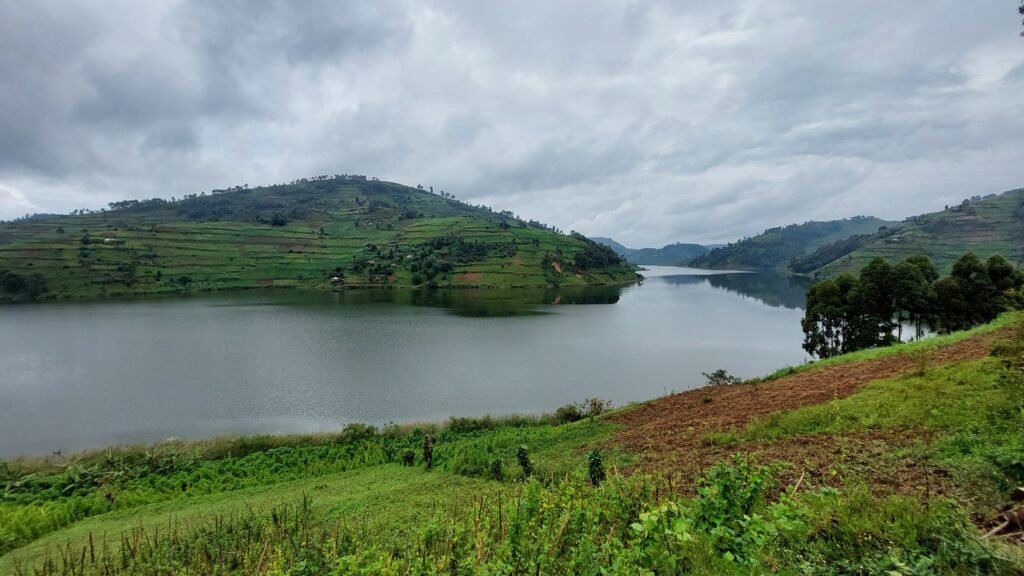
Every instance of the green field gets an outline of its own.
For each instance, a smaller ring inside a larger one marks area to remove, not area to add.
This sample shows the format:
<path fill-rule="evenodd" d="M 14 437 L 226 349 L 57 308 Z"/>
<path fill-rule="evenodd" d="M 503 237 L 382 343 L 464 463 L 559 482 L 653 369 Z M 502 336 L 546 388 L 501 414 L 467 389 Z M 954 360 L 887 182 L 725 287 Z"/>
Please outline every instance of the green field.
<path fill-rule="evenodd" d="M 251 189 L 236 189 L 175 200 L 124 204 L 103 212 L 64 216 L 45 216 L 0 225 L 0 269 L 21 275 L 42 274 L 50 299 L 269 287 L 334 288 L 376 286 L 403 287 L 504 287 L 611 284 L 636 281 L 635 272 L 623 262 L 583 260 L 582 252 L 607 256 L 591 243 L 501 214 L 398 184 L 342 178 L 333 178 Z"/>

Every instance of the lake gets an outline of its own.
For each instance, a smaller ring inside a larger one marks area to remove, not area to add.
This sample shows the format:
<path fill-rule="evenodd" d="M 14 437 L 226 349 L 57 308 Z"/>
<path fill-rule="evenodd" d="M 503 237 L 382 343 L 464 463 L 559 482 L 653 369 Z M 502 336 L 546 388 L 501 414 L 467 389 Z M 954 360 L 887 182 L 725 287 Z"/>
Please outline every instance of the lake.
<path fill-rule="evenodd" d="M 805 361 L 800 324 L 806 286 L 794 279 L 770 274 L 721 273 L 669 267 L 651 267 L 641 285 L 584 289 L 412 291 L 406 290 L 355 290 L 343 292 L 255 291 L 96 302 L 49 303 L 0 307 L 0 456 L 82 450 L 109 445 L 229 434 L 290 433 L 338 430 L 348 422 L 383 424 L 442 420 L 450 416 L 548 412 L 564 404 L 596 396 L 621 405 L 703 385 L 703 373 L 723 368 L 738 376 L 752 377 Z"/>

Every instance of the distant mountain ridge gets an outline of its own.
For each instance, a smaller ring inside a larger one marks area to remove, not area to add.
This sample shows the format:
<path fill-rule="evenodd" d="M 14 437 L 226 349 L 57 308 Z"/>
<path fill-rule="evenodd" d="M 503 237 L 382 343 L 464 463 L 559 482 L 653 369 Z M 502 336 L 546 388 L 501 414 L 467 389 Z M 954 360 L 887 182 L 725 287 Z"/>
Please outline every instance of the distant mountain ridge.
<path fill-rule="evenodd" d="M 767 229 L 762 233 L 710 251 L 693 259 L 690 263 L 694 267 L 717 269 L 768 270 L 788 271 L 792 259 L 808 255 L 819 247 L 847 239 L 852 236 L 872 234 L 896 223 L 869 216 L 855 216 L 850 218 L 828 221 L 812 221 Z"/>
<path fill-rule="evenodd" d="M 708 252 L 709 248 L 700 244 L 686 243 L 669 244 L 661 248 L 647 248 L 633 249 L 625 246 L 610 238 L 604 237 L 592 237 L 595 242 L 608 246 L 625 259 L 635 264 L 644 265 L 687 266 L 691 260 Z"/>

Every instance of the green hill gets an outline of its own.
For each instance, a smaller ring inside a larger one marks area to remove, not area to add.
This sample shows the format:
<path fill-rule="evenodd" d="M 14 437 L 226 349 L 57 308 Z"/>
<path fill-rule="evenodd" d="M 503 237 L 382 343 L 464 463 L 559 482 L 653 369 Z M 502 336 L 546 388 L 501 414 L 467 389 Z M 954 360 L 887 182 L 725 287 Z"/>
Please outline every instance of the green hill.
<path fill-rule="evenodd" d="M 610 247 L 621 256 L 634 264 L 645 265 L 686 266 L 692 259 L 707 253 L 709 249 L 699 244 L 687 243 L 680 243 L 670 244 L 660 248 L 646 248 L 634 249 L 626 247 L 610 238 L 596 237 L 592 240 Z"/>
<path fill-rule="evenodd" d="M 45 281 L 45 297 L 88 297 L 278 286 L 315 288 L 380 286 L 425 287 L 587 285 L 635 281 L 636 273 L 611 250 L 577 234 L 564 235 L 537 222 L 517 220 L 508 212 L 498 213 L 418 189 L 359 176 L 343 175 L 300 180 L 287 184 L 256 188 L 240 187 L 170 200 L 157 199 L 111 203 L 109 210 L 60 216 L 41 216 L 0 224 L 0 275 L 8 295 L 17 294 L 28 278 Z"/>
<path fill-rule="evenodd" d="M 758 235 L 713 250 L 692 260 L 690 264 L 695 267 L 717 269 L 762 270 L 786 270 L 791 259 L 809 254 L 819 247 L 860 234 L 874 233 L 881 227 L 893 224 L 877 218 L 865 216 L 856 216 L 848 219 L 828 221 L 813 221 L 768 229 Z"/>
<path fill-rule="evenodd" d="M 997 195 L 977 196 L 942 211 L 909 218 L 903 222 L 871 234 L 859 235 L 821 247 L 805 257 L 794 260 L 791 267 L 794 272 L 826 276 L 832 276 L 845 271 L 856 271 L 876 257 L 882 257 L 892 262 L 899 261 L 916 254 L 923 254 L 930 257 L 942 273 L 949 272 L 954 261 L 966 252 L 971 251 L 982 258 L 998 254 L 1018 264 L 1024 262 L 1024 188 Z"/>

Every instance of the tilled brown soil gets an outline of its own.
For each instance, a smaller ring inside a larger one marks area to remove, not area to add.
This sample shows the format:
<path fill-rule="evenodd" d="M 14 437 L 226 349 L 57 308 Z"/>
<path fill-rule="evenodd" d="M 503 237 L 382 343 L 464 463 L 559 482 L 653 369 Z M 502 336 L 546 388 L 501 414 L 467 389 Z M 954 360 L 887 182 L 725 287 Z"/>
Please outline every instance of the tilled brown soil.
<path fill-rule="evenodd" d="M 868 475 L 873 484 L 901 491 L 908 489 L 945 493 L 951 488 L 941 471 L 893 457 L 900 447 L 931 440 L 928 435 L 909 430 L 887 430 L 845 435 L 812 435 L 789 438 L 773 442 L 724 446 L 706 441 L 706 434 L 740 428 L 755 419 L 782 410 L 788 410 L 850 396 L 868 382 L 908 373 L 921 368 L 923 362 L 933 365 L 980 358 L 989 354 L 1002 333 L 998 331 L 981 335 L 935 350 L 923 359 L 901 354 L 873 360 L 817 368 L 754 386 L 742 384 L 701 388 L 666 397 L 612 417 L 611 421 L 625 426 L 611 442 L 641 455 L 641 467 L 681 475 L 683 480 L 695 478 L 709 465 L 738 451 L 751 453 L 763 462 L 783 460 L 796 465 L 780 479 L 797 481 L 784 477 L 806 475 L 808 480 L 833 485 L 842 483 L 845 472 L 852 468 Z"/>

